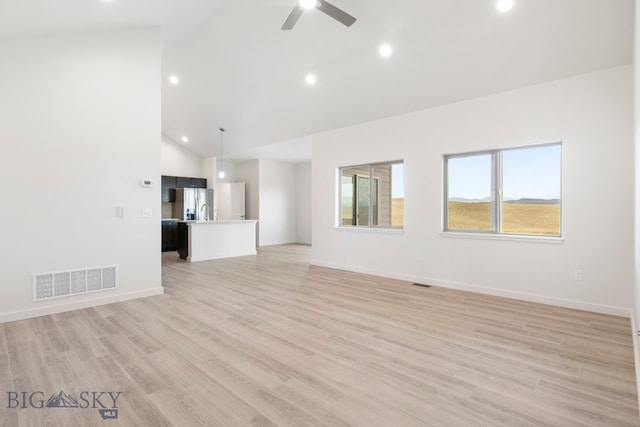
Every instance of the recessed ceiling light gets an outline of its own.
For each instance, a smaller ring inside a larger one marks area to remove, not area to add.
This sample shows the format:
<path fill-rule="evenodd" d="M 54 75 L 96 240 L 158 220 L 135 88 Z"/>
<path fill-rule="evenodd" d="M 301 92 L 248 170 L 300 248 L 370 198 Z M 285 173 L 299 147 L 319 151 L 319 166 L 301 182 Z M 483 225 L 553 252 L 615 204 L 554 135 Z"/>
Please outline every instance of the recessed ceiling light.
<path fill-rule="evenodd" d="M 391 45 L 387 43 L 385 43 L 381 45 L 379 49 L 379 54 L 384 57 L 388 57 L 392 54 L 393 50 Z"/>
<path fill-rule="evenodd" d="M 184 136 L 181 138 L 182 142 L 187 143 L 189 142 L 189 138 L 185 136 Z"/>
<path fill-rule="evenodd" d="M 300 0 L 299 3 L 300 6 L 306 9 L 310 9 L 316 7 L 317 5 L 317 0 Z"/>
<path fill-rule="evenodd" d="M 169 77 L 170 84 L 171 83 L 175 85 L 179 84 L 180 81 L 178 77 L 174 75 L 173 75 Z"/>
<path fill-rule="evenodd" d="M 305 78 L 306 83 L 309 85 L 315 85 L 317 82 L 317 77 L 313 74 L 307 74 Z"/>
<path fill-rule="evenodd" d="M 496 7 L 500 12 L 506 12 L 512 9 L 513 7 L 513 0 L 498 0 Z"/>

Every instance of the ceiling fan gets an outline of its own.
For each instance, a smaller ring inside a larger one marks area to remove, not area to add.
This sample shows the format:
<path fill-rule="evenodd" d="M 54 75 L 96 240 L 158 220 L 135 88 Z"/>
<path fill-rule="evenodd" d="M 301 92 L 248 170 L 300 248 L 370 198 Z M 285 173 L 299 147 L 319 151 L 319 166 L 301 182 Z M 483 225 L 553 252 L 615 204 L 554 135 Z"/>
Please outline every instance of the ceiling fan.
<path fill-rule="evenodd" d="M 344 11 L 324 0 L 299 0 L 298 2 L 282 26 L 281 30 L 291 30 L 294 26 L 306 8 L 307 9 L 315 8 L 328 15 L 348 27 L 355 23 L 356 19 Z"/>

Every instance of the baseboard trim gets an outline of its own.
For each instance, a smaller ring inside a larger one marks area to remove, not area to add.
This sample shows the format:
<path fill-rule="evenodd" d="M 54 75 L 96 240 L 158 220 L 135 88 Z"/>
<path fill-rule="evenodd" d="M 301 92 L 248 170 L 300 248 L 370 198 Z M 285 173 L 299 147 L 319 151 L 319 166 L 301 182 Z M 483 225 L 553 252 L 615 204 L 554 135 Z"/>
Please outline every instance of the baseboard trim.
<path fill-rule="evenodd" d="M 257 255 L 257 249 L 252 251 L 248 251 L 231 255 L 223 254 L 218 254 L 212 257 L 205 256 L 203 257 L 193 257 L 187 256 L 187 261 L 190 262 L 213 261 L 212 260 L 231 258 L 240 257 L 246 256 Z"/>
<path fill-rule="evenodd" d="M 638 403 L 639 415 L 640 417 L 640 363 L 639 344 L 638 340 L 640 339 L 639 334 L 637 327 L 636 318 L 633 310 L 630 310 L 630 319 L 631 323 L 634 357 L 634 364 L 636 380 L 636 384 Z"/>
<path fill-rule="evenodd" d="M 160 295 L 164 294 L 164 288 L 160 287 L 145 290 L 122 293 L 106 296 L 102 293 L 100 297 L 77 301 L 60 303 L 34 308 L 5 313 L 0 313 L 0 324 L 37 317 L 61 313 L 76 310 L 119 302 Z"/>
<path fill-rule="evenodd" d="M 559 298 L 502 289 L 486 287 L 467 283 L 463 283 L 391 272 L 380 270 L 356 267 L 312 259 L 309 264 L 316 266 L 373 275 L 412 282 L 428 284 L 441 287 L 490 295 L 543 304 L 592 312 L 629 318 L 632 312 L 627 308 L 603 305 L 580 301 Z"/>

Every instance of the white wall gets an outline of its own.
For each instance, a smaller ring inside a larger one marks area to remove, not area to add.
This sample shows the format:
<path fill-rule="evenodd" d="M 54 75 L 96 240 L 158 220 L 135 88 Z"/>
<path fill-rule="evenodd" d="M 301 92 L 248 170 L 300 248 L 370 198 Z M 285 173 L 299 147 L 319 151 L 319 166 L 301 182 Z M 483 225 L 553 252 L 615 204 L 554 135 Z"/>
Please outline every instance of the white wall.
<path fill-rule="evenodd" d="M 634 97 L 635 145 L 635 258 L 634 308 L 635 330 L 640 329 L 640 325 L 638 325 L 640 313 L 640 66 L 638 65 L 640 60 L 640 6 L 636 0 L 635 10 L 635 14 L 634 73 Z M 640 389 L 640 369 L 637 364 L 636 373 L 638 386 Z M 636 364 L 640 355 L 636 351 Z M 636 343 L 640 338 L 636 337 Z"/>
<path fill-rule="evenodd" d="M 215 188 L 218 182 L 225 183 L 231 183 L 236 182 L 235 164 L 235 160 L 224 160 L 224 166 L 225 178 L 219 178 L 218 174 L 220 167 L 220 158 L 212 157 L 200 159 L 200 169 L 201 173 L 200 177 L 207 178 L 208 188 Z"/>
<path fill-rule="evenodd" d="M 251 219 L 255 220 L 259 219 L 259 160 L 247 160 L 245 161 L 238 161 L 235 168 L 236 178 L 237 182 L 245 182 L 245 211 L 246 219 Z"/>
<path fill-rule="evenodd" d="M 311 162 L 296 164 L 262 159 L 256 160 L 237 161 L 235 169 L 236 181 L 245 182 L 246 200 L 246 213 L 247 219 L 259 219 L 258 228 L 258 246 L 265 245 L 291 243 L 298 243 L 311 244 Z M 263 233 L 267 243 L 261 242 L 260 237 Z M 261 209 L 262 203 L 266 204 L 266 209 Z"/>
<path fill-rule="evenodd" d="M 207 188 L 214 189 L 214 198 L 215 202 L 214 217 L 220 217 L 220 211 L 225 209 L 223 198 L 220 197 L 221 189 L 218 183 L 231 183 L 236 182 L 235 161 L 230 159 L 224 161 L 225 178 L 219 178 L 218 174 L 220 167 L 220 160 L 216 157 L 209 157 L 200 159 L 201 178 L 207 178 Z"/>
<path fill-rule="evenodd" d="M 126 299 L 162 293 L 160 254 L 160 184 L 151 189 L 140 187 L 141 179 L 152 179 L 159 184 L 161 172 L 160 148 L 161 144 L 161 48 L 159 27 L 134 30 L 27 38 L 0 42 L 0 115 L 2 122 L 0 129 L 0 179 L 3 183 L 3 205 L 0 216 L 3 227 L 3 243 L 0 247 L 0 321 L 7 321 Z M 110 265 L 119 266 L 119 290 L 36 303 L 32 303 L 32 274 Z M 141 219 L 142 208 L 152 208 L 153 219 Z M 118 204 L 126 208 L 126 218 L 115 216 Z"/>
<path fill-rule="evenodd" d="M 294 243 L 296 242 L 296 169 L 294 164 L 280 161 L 259 159 L 259 217 L 260 221 L 259 232 L 259 238 L 260 246 Z"/>
<path fill-rule="evenodd" d="M 590 74 L 318 134 L 313 137 L 313 263 L 411 280 L 623 315 L 628 315 L 633 299 L 634 160 L 632 106 L 632 66 L 625 66 Z M 552 142 L 563 141 L 563 242 L 558 244 L 517 241 L 442 237 L 441 232 L 442 202 L 442 154 Z M 337 189 L 336 170 L 339 166 L 405 159 L 405 230 L 400 234 L 337 230 L 335 226 Z M 584 281 L 573 280 L 573 271 L 583 269 Z"/>
<path fill-rule="evenodd" d="M 162 134 L 161 155 L 161 171 L 162 175 L 191 177 L 206 178 L 201 169 L 201 159 L 195 154 L 183 146 Z"/>
<path fill-rule="evenodd" d="M 312 244 L 312 212 L 311 208 L 312 204 L 312 187 L 311 162 L 296 164 L 297 205 L 296 210 L 297 214 L 296 223 L 296 239 L 297 243 L 308 244 Z"/>

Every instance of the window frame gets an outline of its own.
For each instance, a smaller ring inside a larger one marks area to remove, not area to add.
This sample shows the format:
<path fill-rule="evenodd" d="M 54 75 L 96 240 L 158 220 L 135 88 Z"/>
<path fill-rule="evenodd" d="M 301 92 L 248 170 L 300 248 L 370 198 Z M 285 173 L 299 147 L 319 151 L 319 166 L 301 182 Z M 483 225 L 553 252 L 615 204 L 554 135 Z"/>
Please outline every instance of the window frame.
<path fill-rule="evenodd" d="M 563 145 L 562 141 L 547 143 L 478 151 L 443 155 L 443 195 L 442 200 L 443 204 L 442 233 L 462 233 L 495 236 L 504 236 L 529 238 L 534 237 L 544 239 L 553 239 L 562 238 L 563 225 L 562 206 L 563 201 L 562 188 L 562 159 Z M 503 202 L 502 196 L 504 186 L 503 179 L 503 153 L 508 151 L 549 147 L 560 146 L 560 178 L 559 217 L 559 234 L 518 233 L 502 231 Z M 448 228 L 449 218 L 449 190 L 448 186 L 449 174 L 448 159 L 482 156 L 483 155 L 491 155 L 491 194 L 490 198 L 491 230 L 457 229 Z"/>
<path fill-rule="evenodd" d="M 376 167 L 385 166 L 393 167 L 393 165 L 400 164 L 404 165 L 404 160 L 397 160 L 373 163 L 368 163 L 355 165 L 341 166 L 337 168 L 338 193 L 337 208 L 337 214 L 336 227 L 341 229 L 356 230 L 404 230 L 404 223 L 402 226 L 384 225 L 373 225 L 373 218 L 377 218 L 377 214 L 374 214 L 374 206 L 377 206 L 377 200 L 374 204 L 374 192 L 369 191 L 368 210 L 369 225 L 358 225 L 356 220 L 356 224 L 347 225 L 343 223 L 343 186 L 342 182 L 344 169 L 359 168 L 368 168 L 369 188 L 372 189 L 372 179 L 379 182 L 379 178 L 374 176 L 374 171 Z M 354 189 L 354 194 L 352 195 L 354 216 L 357 210 L 356 204 L 358 203 L 357 197 L 358 177 L 362 177 L 365 175 L 355 174 L 356 178 L 353 185 Z M 405 176 L 404 169 L 403 168 L 402 179 L 404 188 Z M 375 188 L 380 184 L 378 183 Z"/>

